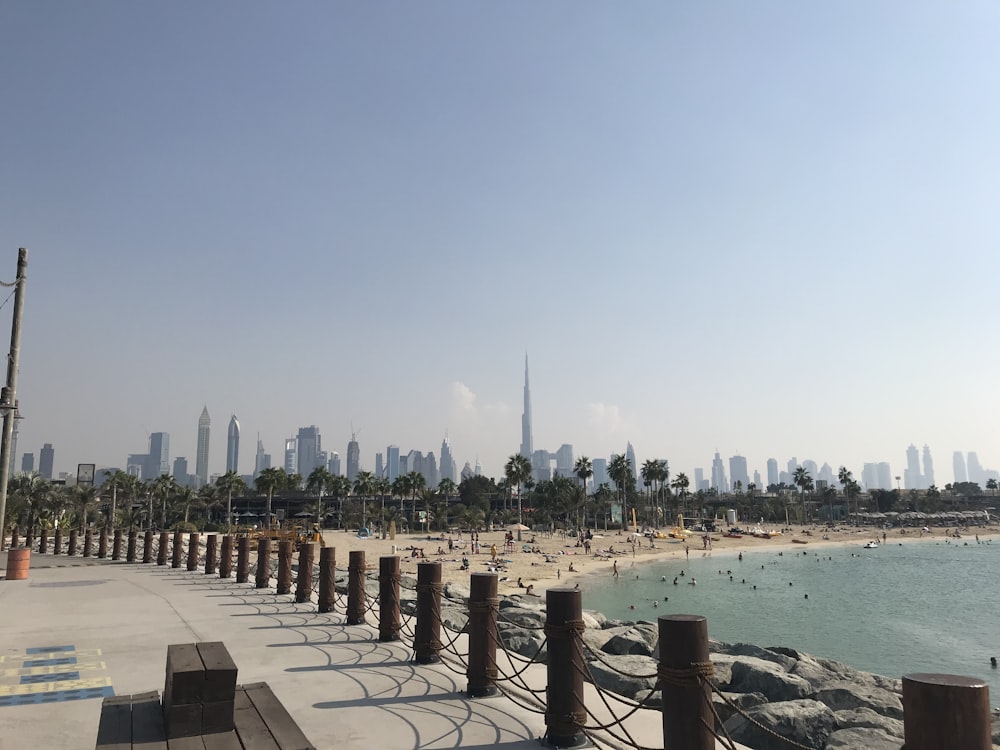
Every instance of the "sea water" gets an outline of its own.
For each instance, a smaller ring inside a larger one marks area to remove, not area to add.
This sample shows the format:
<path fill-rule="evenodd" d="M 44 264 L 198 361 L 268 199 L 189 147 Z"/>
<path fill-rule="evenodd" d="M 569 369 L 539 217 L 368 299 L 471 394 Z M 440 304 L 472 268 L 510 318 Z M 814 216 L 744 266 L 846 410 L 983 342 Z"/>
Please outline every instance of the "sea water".
<path fill-rule="evenodd" d="M 1000 541 L 979 544 L 971 537 L 958 540 L 892 541 L 876 549 L 863 549 L 860 543 L 841 547 L 794 545 L 744 552 L 741 561 L 733 551 L 706 553 L 692 545 L 689 558 L 643 563 L 630 557 L 618 557 L 619 579 L 591 577 L 584 584 L 583 606 L 616 619 L 653 621 L 662 614 L 682 613 L 706 616 L 710 638 L 728 642 L 745 642 L 763 646 L 784 646 L 840 661 L 859 669 L 897 678 L 912 672 L 948 673 L 983 678 L 990 684 L 991 704 L 1000 705 L 1000 670 L 990 668 L 990 656 L 1000 657 Z"/>

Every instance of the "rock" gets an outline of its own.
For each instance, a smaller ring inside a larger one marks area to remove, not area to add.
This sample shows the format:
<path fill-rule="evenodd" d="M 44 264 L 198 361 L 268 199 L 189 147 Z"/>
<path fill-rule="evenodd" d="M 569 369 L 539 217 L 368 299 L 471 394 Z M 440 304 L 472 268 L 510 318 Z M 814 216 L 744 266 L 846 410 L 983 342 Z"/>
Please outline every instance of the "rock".
<path fill-rule="evenodd" d="M 901 738 L 887 733 L 877 728 L 870 728 L 852 727 L 835 731 L 828 738 L 824 750 L 857 750 L 862 747 L 866 750 L 901 750 Z"/>
<path fill-rule="evenodd" d="M 723 693 L 729 702 L 725 700 L 718 694 L 713 691 L 712 698 L 716 712 L 723 723 L 738 712 L 730 704 L 735 704 L 739 709 L 746 710 L 763 704 L 767 702 L 766 697 L 760 693 Z"/>
<path fill-rule="evenodd" d="M 883 716 L 868 707 L 856 709 L 838 710 L 834 711 L 839 727 L 844 728 L 871 728 L 878 729 L 890 735 L 900 738 L 904 736 L 903 724 L 901 720 Z"/>
<path fill-rule="evenodd" d="M 544 618 L 536 611 L 521 607 L 507 608 L 498 613 L 498 623 L 511 623 L 527 629 L 541 628 L 544 624 Z"/>
<path fill-rule="evenodd" d="M 462 604 L 467 606 L 470 594 L 469 587 L 454 583 L 445 583 L 443 591 L 444 597 L 448 599 Z"/>
<path fill-rule="evenodd" d="M 502 644 L 498 644 L 498 648 L 503 647 L 523 657 L 531 659 L 536 662 L 545 662 L 547 657 L 547 647 L 543 636 L 519 629 L 513 629 L 507 632 L 501 632 L 499 638 Z M 504 668 L 509 669 L 509 666 Z"/>
<path fill-rule="evenodd" d="M 742 643 L 737 643 L 729 646 L 723 653 L 739 656 L 748 656 L 767 661 L 773 662 L 780 665 L 784 671 L 789 671 L 795 666 L 796 660 L 788 656 L 752 644 Z"/>
<path fill-rule="evenodd" d="M 647 695 L 657 682 L 656 673 L 657 668 L 655 660 L 645 656 L 629 655 L 616 655 L 606 654 L 601 657 L 601 662 L 595 659 L 587 662 L 595 685 L 615 693 L 641 701 L 647 699 Z"/>
<path fill-rule="evenodd" d="M 619 655 L 635 655 L 652 656 L 654 641 L 650 641 L 648 629 L 644 629 L 638 626 L 628 628 L 624 628 L 622 632 L 615 633 L 603 646 L 601 650 L 608 654 Z"/>
<path fill-rule="evenodd" d="M 710 659 L 713 665 L 713 675 L 712 682 L 720 689 L 729 685 L 732 679 L 731 671 L 734 658 L 727 655 L 710 654 Z"/>
<path fill-rule="evenodd" d="M 592 628 L 601 629 L 605 628 L 608 621 L 608 618 L 601 612 L 590 610 L 585 610 L 583 613 L 583 619 L 587 628 Z"/>
<path fill-rule="evenodd" d="M 841 681 L 828 684 L 810 695 L 812 699 L 822 702 L 835 711 L 850 709 L 869 708 L 881 715 L 901 720 L 903 716 L 903 709 L 900 697 L 894 693 L 864 682 L 847 682 Z"/>
<path fill-rule="evenodd" d="M 731 678 L 727 689 L 732 692 L 761 692 L 771 701 L 788 701 L 806 697 L 812 690 L 811 685 L 801 677 L 785 672 L 779 664 L 752 657 L 734 657 L 731 667 Z M 723 655 L 716 655 L 720 660 Z"/>
<path fill-rule="evenodd" d="M 746 710 L 747 715 L 782 737 L 816 750 L 823 750 L 829 737 L 836 728 L 836 718 L 830 709 L 817 701 L 802 699 L 760 705 Z M 735 714 L 723 724 L 733 740 L 759 750 L 788 750 L 788 743 L 760 729 L 741 715 Z"/>
<path fill-rule="evenodd" d="M 466 610 L 455 606 L 450 606 L 443 604 L 441 610 L 441 621 L 444 627 L 450 630 L 463 630 L 468 622 L 468 618 Z M 442 639 L 446 638 L 450 640 L 450 636 L 443 634 Z"/>

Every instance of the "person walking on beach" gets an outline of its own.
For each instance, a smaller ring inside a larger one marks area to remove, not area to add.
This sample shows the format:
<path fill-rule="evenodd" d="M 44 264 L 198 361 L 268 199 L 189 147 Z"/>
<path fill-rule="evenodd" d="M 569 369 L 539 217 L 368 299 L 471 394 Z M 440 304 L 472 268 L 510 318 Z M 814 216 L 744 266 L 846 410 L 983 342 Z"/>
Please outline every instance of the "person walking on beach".
<path fill-rule="evenodd" d="M 491 545 L 491 558 L 493 562 L 495 562 L 497 558 L 497 548 L 495 543 Z"/>
<path fill-rule="evenodd" d="M 617 565 L 617 560 L 613 561 L 613 578 L 617 579 L 618 577 L 619 579 L 619 573 Z"/>

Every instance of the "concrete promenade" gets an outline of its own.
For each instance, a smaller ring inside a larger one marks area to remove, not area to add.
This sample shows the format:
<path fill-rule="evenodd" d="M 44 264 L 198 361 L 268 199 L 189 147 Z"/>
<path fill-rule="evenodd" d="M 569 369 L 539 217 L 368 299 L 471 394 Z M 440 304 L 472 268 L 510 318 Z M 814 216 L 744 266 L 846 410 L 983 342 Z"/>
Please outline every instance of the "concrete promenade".
<path fill-rule="evenodd" d="M 342 613 L 317 614 L 315 603 L 295 604 L 291 597 L 182 569 L 83 558 L 34 554 L 28 581 L 0 581 L 0 750 L 35 747 L 94 748 L 101 706 L 100 693 L 126 694 L 163 689 L 167 644 L 209 640 L 223 640 L 238 666 L 240 683 L 266 681 L 317 748 L 537 748 L 545 729 L 543 716 L 505 697 L 471 700 L 465 697 L 464 667 L 412 665 L 410 649 L 399 643 L 379 644 L 373 615 L 368 625 L 346 626 Z M 659 713 L 643 711 L 628 725 L 634 739 L 643 746 L 663 747 Z M 545 687 L 545 666 L 530 667 L 527 680 L 535 690 Z M 598 713 L 601 701 L 588 685 L 587 706 Z M 48 703 L 32 703 L 31 695 L 48 690 Z M 57 675 L 60 682 L 46 684 L 45 673 Z"/>

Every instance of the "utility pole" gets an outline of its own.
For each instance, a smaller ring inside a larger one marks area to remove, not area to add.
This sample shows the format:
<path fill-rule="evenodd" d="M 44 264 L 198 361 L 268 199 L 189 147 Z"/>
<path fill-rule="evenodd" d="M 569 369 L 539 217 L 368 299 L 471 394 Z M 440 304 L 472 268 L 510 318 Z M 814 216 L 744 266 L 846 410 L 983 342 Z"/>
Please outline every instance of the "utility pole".
<path fill-rule="evenodd" d="M 0 391 L 0 410 L 3 414 L 2 438 L 0 438 L 0 547 L 3 547 L 7 490 L 10 473 L 13 429 L 16 417 L 16 386 L 18 373 L 22 310 L 26 278 L 26 269 L 28 252 L 26 248 L 20 248 L 18 253 L 17 276 L 14 284 L 15 290 L 11 342 L 8 364 L 6 384 Z"/>

